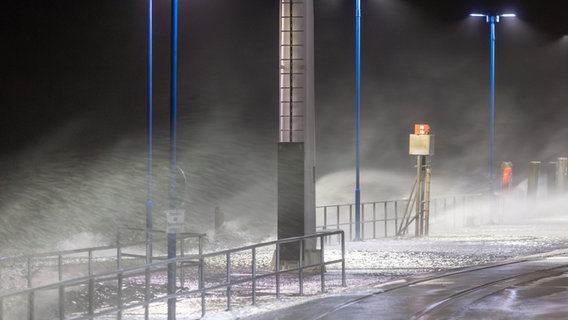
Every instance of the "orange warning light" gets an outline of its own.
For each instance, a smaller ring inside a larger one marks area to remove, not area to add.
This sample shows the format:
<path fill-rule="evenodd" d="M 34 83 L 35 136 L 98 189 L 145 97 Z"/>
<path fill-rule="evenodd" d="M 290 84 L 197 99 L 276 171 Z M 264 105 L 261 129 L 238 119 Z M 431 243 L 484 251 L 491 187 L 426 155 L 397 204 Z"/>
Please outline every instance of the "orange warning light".
<path fill-rule="evenodd" d="M 415 134 L 418 135 L 429 135 L 430 131 L 430 126 L 427 124 L 415 124 Z"/>

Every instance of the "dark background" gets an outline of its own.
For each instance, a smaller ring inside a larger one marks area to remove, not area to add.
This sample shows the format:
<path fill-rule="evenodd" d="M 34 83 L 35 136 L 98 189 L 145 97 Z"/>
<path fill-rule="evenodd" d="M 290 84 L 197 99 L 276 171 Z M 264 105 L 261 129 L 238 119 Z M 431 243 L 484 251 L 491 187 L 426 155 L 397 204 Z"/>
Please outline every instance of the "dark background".
<path fill-rule="evenodd" d="M 146 0 L 40 1 L 5 3 L 2 15 L 2 115 L 0 119 L 0 218 L 8 230 L 1 230 L 6 237 L 15 229 L 53 234 L 62 220 L 73 226 L 63 233 L 109 229 L 100 221 L 112 216 L 113 225 L 144 225 L 147 184 L 147 6 Z M 429 123 L 436 136 L 436 155 L 433 159 L 434 172 L 444 183 L 439 192 L 487 191 L 489 156 L 489 25 L 481 18 L 468 17 L 471 12 L 495 13 L 514 12 L 519 16 L 497 24 L 495 163 L 497 173 L 500 161 L 514 161 L 516 185 L 524 181 L 529 160 L 548 161 L 567 155 L 568 39 L 567 5 L 565 1 L 486 1 L 362 0 L 362 169 L 412 175 L 414 160 L 408 154 L 408 137 L 415 123 Z M 187 173 L 186 206 L 194 226 L 209 225 L 214 205 L 235 208 L 226 215 L 237 219 L 250 216 L 255 223 L 274 222 L 276 161 L 278 130 L 278 0 L 181 0 L 179 10 L 178 165 Z M 315 26 L 317 147 L 317 178 L 337 172 L 349 172 L 345 185 L 354 184 L 355 100 L 355 43 L 354 0 L 315 0 Z M 153 180 L 156 212 L 167 206 L 166 177 L 169 153 L 169 91 L 170 1 L 154 1 L 154 153 Z M 369 194 L 363 196 L 374 201 L 391 196 L 388 192 Z M 388 191 L 394 182 L 384 178 L 375 183 Z"/>

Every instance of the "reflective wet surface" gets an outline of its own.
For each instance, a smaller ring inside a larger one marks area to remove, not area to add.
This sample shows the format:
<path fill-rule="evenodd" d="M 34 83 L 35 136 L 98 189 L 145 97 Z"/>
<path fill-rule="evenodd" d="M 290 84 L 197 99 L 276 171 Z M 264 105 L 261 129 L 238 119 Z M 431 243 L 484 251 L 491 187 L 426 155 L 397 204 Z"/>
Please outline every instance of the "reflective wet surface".
<path fill-rule="evenodd" d="M 307 303 L 246 318 L 258 320 L 263 319 L 566 319 L 568 315 L 566 304 L 568 296 L 568 258 L 567 251 L 561 251 L 555 256 L 534 258 L 528 261 L 517 261 L 513 263 L 501 263 L 434 274 L 411 277 L 404 280 L 375 286 L 369 291 L 324 298 Z"/>

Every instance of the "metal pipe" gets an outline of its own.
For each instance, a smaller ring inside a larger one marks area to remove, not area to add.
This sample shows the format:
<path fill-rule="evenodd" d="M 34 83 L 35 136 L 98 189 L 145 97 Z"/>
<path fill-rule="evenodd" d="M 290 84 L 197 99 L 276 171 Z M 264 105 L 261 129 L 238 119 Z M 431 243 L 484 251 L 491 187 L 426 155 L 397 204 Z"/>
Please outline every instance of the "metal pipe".
<path fill-rule="evenodd" d="M 490 90 L 490 164 L 490 194 L 493 194 L 494 190 L 494 128 L 495 124 L 494 119 L 494 109 L 495 75 L 495 24 L 497 19 L 495 15 L 488 17 L 490 24 Z"/>
<path fill-rule="evenodd" d="M 346 286 L 346 282 L 345 263 L 345 235 L 343 231 L 341 233 L 341 250 L 342 254 L 341 258 L 342 268 L 342 286 L 344 287 Z M 323 247 L 322 250 L 323 252 Z"/>
<path fill-rule="evenodd" d="M 388 235 L 388 231 L 387 233 L 388 227 L 388 207 L 387 202 L 384 202 L 384 234 L 386 238 Z"/>
<path fill-rule="evenodd" d="M 123 273 L 121 272 L 119 273 L 118 274 L 117 293 L 117 306 L 118 310 L 117 315 L 117 320 L 119 320 L 122 318 L 123 302 L 122 296 L 123 278 Z M 93 280 L 95 279 L 90 278 Z"/>
<path fill-rule="evenodd" d="M 302 296 L 303 294 L 303 285 L 304 275 L 303 271 L 304 261 L 304 253 L 303 255 L 304 249 L 304 241 L 300 239 L 299 260 L 299 295 Z M 320 241 L 324 241 L 322 237 Z"/>
<path fill-rule="evenodd" d="M 253 247 L 252 250 L 252 272 L 251 270 L 252 278 L 252 304 L 255 305 L 256 303 L 256 247 Z"/>
<path fill-rule="evenodd" d="M 418 154 L 417 159 L 417 168 L 416 183 L 415 206 L 415 236 L 421 236 L 421 212 L 422 178 L 422 156 Z"/>
<path fill-rule="evenodd" d="M 279 299 L 280 297 L 280 243 L 279 241 L 276 245 L 276 264 L 275 268 L 276 276 L 276 298 Z"/>
<path fill-rule="evenodd" d="M 153 185 L 152 177 L 153 155 L 153 64 L 153 50 L 152 46 L 153 42 L 153 22 L 152 17 L 153 13 L 152 0 L 148 0 L 148 82 L 147 86 L 148 126 L 148 162 L 147 164 L 148 168 L 147 187 L 146 220 L 146 227 L 148 232 L 153 229 L 153 216 L 152 183 Z M 148 240 L 146 249 L 147 253 L 147 263 L 151 263 L 152 249 L 151 239 L 152 235 L 150 231 L 146 235 Z"/>
<path fill-rule="evenodd" d="M 425 168 L 425 185 L 424 208 L 424 235 L 428 236 L 429 234 L 429 230 L 430 208 L 430 192 L 431 170 L 431 165 L 428 163 Z"/>
<path fill-rule="evenodd" d="M 320 246 L 320 274 L 321 288 L 321 292 L 324 293 L 325 291 L 325 270 L 324 251 L 324 246 L 323 235 L 321 235 Z"/>
<path fill-rule="evenodd" d="M 92 277 L 89 281 L 88 287 L 89 293 L 89 315 L 92 315 L 94 312 L 94 306 L 93 299 L 95 295 L 94 284 L 94 280 Z M 92 250 L 88 250 L 88 274 L 90 278 L 93 275 L 92 260 Z"/>
<path fill-rule="evenodd" d="M 226 271 L 227 275 L 226 276 L 227 286 L 226 290 L 227 300 L 227 311 L 231 311 L 231 287 L 232 289 L 231 282 L 231 264 L 230 253 L 226 253 Z"/>
<path fill-rule="evenodd" d="M 176 182 L 175 171 L 177 167 L 176 161 L 177 157 L 176 152 L 177 144 L 176 146 L 177 110 L 177 60 L 178 38 L 178 0 L 171 0 L 171 81 L 170 104 L 170 177 L 169 182 L 170 188 L 170 205 L 171 209 L 175 209 L 176 205 Z M 168 263 L 167 279 L 168 277 L 168 295 L 174 295 L 176 290 L 176 262 Z M 168 241 L 167 245 L 168 259 L 176 258 L 176 233 L 168 233 L 167 237 Z M 168 298 L 168 320 L 175 320 L 176 316 L 176 298 Z"/>
<path fill-rule="evenodd" d="M 373 239 L 376 239 L 376 204 L 374 201 L 373 206 L 373 219 L 372 223 L 373 229 Z"/>
<path fill-rule="evenodd" d="M 355 234 L 356 232 L 355 240 L 360 242 L 361 238 L 360 233 L 361 233 L 360 218 L 360 151 L 360 31 L 361 9 L 360 0 L 356 0 L 355 16 L 356 24 L 356 179 L 355 200 L 356 206 L 355 223 Z"/>

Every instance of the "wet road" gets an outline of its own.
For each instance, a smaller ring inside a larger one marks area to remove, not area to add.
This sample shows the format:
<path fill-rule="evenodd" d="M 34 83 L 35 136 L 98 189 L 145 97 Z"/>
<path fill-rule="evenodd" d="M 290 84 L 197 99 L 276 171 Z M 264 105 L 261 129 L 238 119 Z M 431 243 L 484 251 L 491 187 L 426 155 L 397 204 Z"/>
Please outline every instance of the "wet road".
<path fill-rule="evenodd" d="M 376 286 L 364 291 L 360 291 L 314 300 L 307 303 L 246 318 L 250 320 L 281 319 L 422 319 L 568 319 L 568 252 L 564 250 L 548 254 L 528 257 L 516 260 L 468 268 L 437 274 L 424 275 Z"/>

